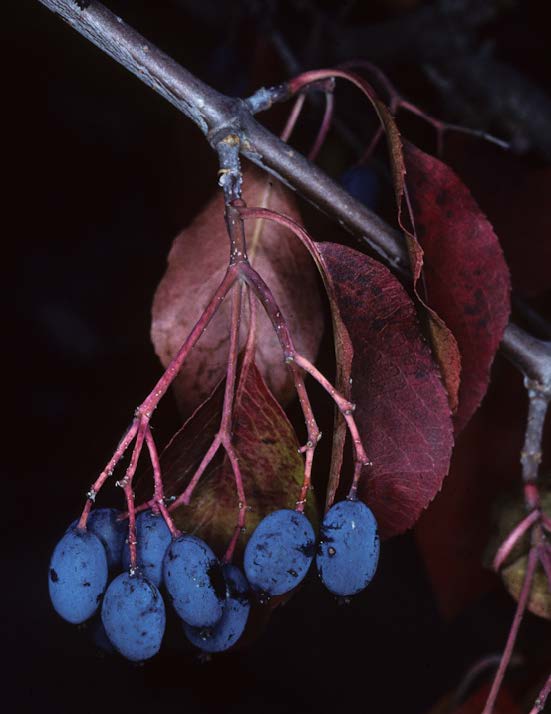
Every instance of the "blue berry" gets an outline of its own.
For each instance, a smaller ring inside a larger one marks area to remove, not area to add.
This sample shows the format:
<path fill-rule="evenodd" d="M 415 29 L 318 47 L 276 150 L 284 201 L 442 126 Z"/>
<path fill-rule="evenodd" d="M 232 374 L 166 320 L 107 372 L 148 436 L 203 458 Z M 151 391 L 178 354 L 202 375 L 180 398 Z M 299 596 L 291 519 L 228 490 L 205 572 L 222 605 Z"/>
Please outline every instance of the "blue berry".
<path fill-rule="evenodd" d="M 377 523 L 372 512 L 363 502 L 356 500 L 345 500 L 337 503 L 330 508 L 323 520 L 320 533 L 320 542 L 316 559 L 316 565 L 322 582 L 335 595 L 346 597 L 356 594 L 365 588 L 373 578 L 377 567 L 379 555 L 379 539 L 377 531 Z"/>
<path fill-rule="evenodd" d="M 51 558 L 49 570 L 49 590 L 51 601 L 57 613 L 66 620 L 74 624 L 82 623 L 91 617 L 97 609 L 107 583 L 108 570 L 106 553 L 101 541 L 90 531 L 73 528 L 66 532 L 57 545 Z"/>
<path fill-rule="evenodd" d="M 250 603 L 248 595 L 249 587 L 246 579 L 238 567 L 226 563 L 222 568 L 223 575 L 226 583 L 226 598 L 222 616 L 218 623 L 212 628 L 200 628 L 184 623 L 184 630 L 189 641 L 201 650 L 211 653 L 224 651 L 233 646 L 240 638 L 245 628 L 250 610 Z"/>
<path fill-rule="evenodd" d="M 102 606 L 101 617 L 108 638 L 115 648 L 126 658 L 133 661 L 141 661 L 151 658 L 159 651 L 164 633 L 166 620 L 164 602 L 158 589 L 148 578 L 139 573 L 132 575 L 124 572 L 112 581 L 106 591 Z"/>
<path fill-rule="evenodd" d="M 244 555 L 244 569 L 248 580 L 254 590 L 269 596 L 281 595 L 293 589 L 303 580 L 311 564 L 315 551 L 315 536 L 312 526 L 304 514 L 288 509 L 283 509 L 271 513 L 260 522 L 247 544 Z"/>
<path fill-rule="evenodd" d="M 348 193 L 368 207 L 373 209 L 377 205 L 381 189 L 379 177 L 371 167 L 366 165 L 362 165 L 352 167 L 341 175 L 340 182 L 343 187 Z"/>
<path fill-rule="evenodd" d="M 127 533 L 128 525 L 128 521 L 121 521 L 117 520 L 121 513 L 118 509 L 110 508 L 93 509 L 88 518 L 87 524 L 87 528 L 99 538 L 105 548 L 109 570 L 120 569 L 122 560 L 122 552 Z"/>
<path fill-rule="evenodd" d="M 173 541 L 167 551 L 163 562 L 163 575 L 165 584 L 177 614 L 190 625 L 198 627 L 213 627 L 222 617 L 226 588 L 220 565 L 214 553 L 206 543 L 197 537 L 185 534 Z"/>
<path fill-rule="evenodd" d="M 162 565 L 164 556 L 172 538 L 170 531 L 162 515 L 156 515 L 150 510 L 139 513 L 136 520 L 137 554 L 137 565 L 144 576 L 157 586 L 160 586 L 162 579 Z M 127 542 L 123 549 L 123 567 L 128 570 L 130 563 L 130 550 Z"/>

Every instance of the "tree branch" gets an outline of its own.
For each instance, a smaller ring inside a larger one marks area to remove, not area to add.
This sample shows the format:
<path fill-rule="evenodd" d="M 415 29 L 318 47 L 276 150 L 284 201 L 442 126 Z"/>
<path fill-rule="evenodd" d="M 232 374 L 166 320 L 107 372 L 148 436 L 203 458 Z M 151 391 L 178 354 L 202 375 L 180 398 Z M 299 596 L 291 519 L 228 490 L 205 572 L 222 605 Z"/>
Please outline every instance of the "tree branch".
<path fill-rule="evenodd" d="M 407 277 L 410 267 L 402 234 L 389 226 L 378 216 L 346 193 L 343 188 L 299 153 L 280 140 L 255 120 L 251 111 L 267 108 L 269 101 L 256 107 L 249 101 L 226 97 L 202 82 L 147 40 L 99 2 L 93 2 L 84 10 L 73 0 L 38 0 L 46 7 L 60 16 L 77 31 L 122 65 L 192 120 L 200 129 L 214 149 L 223 137 L 231 133 L 238 137 L 240 152 L 255 164 L 273 174 L 355 235 L 361 238 L 397 273 Z M 501 347 L 504 354 L 529 378 L 543 385 L 551 385 L 551 343 L 537 340 L 516 325 L 510 324 L 505 331 Z"/>

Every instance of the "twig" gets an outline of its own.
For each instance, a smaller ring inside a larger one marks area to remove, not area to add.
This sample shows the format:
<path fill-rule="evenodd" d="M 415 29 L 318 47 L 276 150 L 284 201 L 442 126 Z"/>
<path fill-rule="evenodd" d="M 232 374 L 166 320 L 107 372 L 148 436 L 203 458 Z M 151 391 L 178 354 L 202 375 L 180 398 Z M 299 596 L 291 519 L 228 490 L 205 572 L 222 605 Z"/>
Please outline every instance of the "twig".
<path fill-rule="evenodd" d="M 408 276 L 409 262 L 403 236 L 365 206 L 350 196 L 342 187 L 314 165 L 255 121 L 252 112 L 265 110 L 275 101 L 287 96 L 285 85 L 257 91 L 255 101 L 232 99 L 217 92 L 199 80 L 96 1 L 87 10 L 80 10 L 72 0 L 37 0 L 61 16 L 75 29 L 120 63 L 192 120 L 208 138 L 229 127 L 240 137 L 239 152 L 293 188 L 352 233 L 362 239 L 399 275 Z M 528 378 L 551 384 L 551 344 L 539 341 L 514 324 L 510 324 L 505 331 L 501 346 L 504 353 Z"/>
<path fill-rule="evenodd" d="M 524 485 L 525 499 L 527 510 L 531 510 L 539 507 L 539 496 L 536 485 L 542 454 L 542 442 L 544 425 L 551 395 L 551 385 L 542 384 L 537 381 L 525 377 L 525 385 L 528 391 L 529 407 L 525 439 L 521 454 L 522 476 Z"/>

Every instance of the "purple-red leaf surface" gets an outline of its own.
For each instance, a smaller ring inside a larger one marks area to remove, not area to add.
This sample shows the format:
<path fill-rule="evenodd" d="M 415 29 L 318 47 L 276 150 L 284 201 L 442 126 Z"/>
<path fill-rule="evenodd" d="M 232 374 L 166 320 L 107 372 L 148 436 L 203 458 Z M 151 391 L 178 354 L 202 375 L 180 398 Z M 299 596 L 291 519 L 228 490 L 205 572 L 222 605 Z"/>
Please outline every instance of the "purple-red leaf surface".
<path fill-rule="evenodd" d="M 416 236 L 424 252 L 423 272 L 426 291 L 426 301 L 444 321 L 455 337 L 461 354 L 461 376 L 458 405 L 454 418 L 456 433 L 462 429 L 479 405 L 487 389 L 489 378 L 489 371 L 509 318 L 510 308 L 510 288 L 509 273 L 497 238 L 492 227 L 463 183 L 447 165 L 407 142 L 403 142 L 407 188 L 413 211 Z"/>
<path fill-rule="evenodd" d="M 352 365 L 352 398 L 357 406 L 355 414 L 366 451 L 374 466 L 365 468 L 359 494 L 375 513 L 383 537 L 395 536 L 411 527 L 439 490 L 448 471 L 453 441 L 451 414 L 438 367 L 422 334 L 412 300 L 388 269 L 367 256 L 344 246 L 328 243 L 317 244 L 334 287 L 337 306 L 352 341 L 354 353 Z M 350 483 L 343 476 L 343 485 Z"/>

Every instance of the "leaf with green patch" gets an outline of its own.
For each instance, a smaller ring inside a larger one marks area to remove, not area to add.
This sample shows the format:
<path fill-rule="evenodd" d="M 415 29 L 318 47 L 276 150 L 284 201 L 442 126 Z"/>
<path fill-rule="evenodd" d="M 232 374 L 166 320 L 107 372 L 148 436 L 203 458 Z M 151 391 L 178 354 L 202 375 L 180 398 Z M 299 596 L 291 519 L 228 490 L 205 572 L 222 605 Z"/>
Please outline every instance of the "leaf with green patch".
<path fill-rule="evenodd" d="M 236 551 L 238 557 L 259 521 L 275 509 L 294 508 L 302 485 L 304 470 L 303 458 L 298 451 L 299 446 L 295 432 L 285 413 L 268 388 L 255 364 L 244 364 L 240 377 L 234 405 L 233 443 L 239 462 L 248 506 L 252 509 L 246 515 L 246 532 L 239 538 Z M 220 557 L 224 554 L 236 527 L 239 505 L 233 472 L 226 456 L 220 453 L 203 475 L 196 488 L 189 506 L 182 505 L 172 513 L 177 528 L 197 535 L 205 540 Z M 223 381 L 173 437 L 161 455 L 161 466 L 166 496 L 177 496 L 183 492 L 217 432 L 220 424 L 224 387 Z M 314 497 L 310 493 L 305 511 L 315 528 L 318 523 Z"/>

